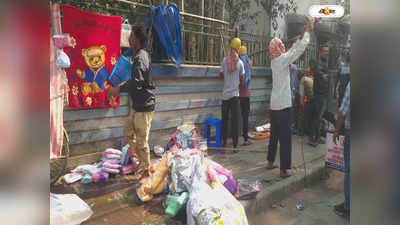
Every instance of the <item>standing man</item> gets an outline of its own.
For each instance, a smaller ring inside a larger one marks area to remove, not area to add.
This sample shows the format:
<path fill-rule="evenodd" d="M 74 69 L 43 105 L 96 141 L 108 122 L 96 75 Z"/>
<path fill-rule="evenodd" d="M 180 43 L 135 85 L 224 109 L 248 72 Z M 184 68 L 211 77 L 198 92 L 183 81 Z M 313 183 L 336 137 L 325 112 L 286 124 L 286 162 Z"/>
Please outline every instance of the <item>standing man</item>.
<path fill-rule="evenodd" d="M 251 70 L 252 64 L 247 54 L 247 50 L 246 46 L 242 45 L 239 50 L 240 58 L 242 61 L 244 65 L 244 69 L 245 71 L 244 76 L 244 80 L 245 81 L 240 84 L 239 95 L 241 112 L 243 124 L 243 135 L 244 141 L 243 145 L 247 146 L 248 145 L 253 144 L 247 139 L 249 139 L 248 132 L 248 121 L 250 110 L 250 97 L 251 95 L 250 90 Z"/>
<path fill-rule="evenodd" d="M 328 72 L 328 67 L 329 45 L 322 45 L 320 48 L 320 52 L 319 59 L 316 64 L 314 68 L 313 94 L 314 94 L 313 102 L 315 109 L 313 117 L 312 134 L 309 139 L 309 144 L 316 148 L 320 144 L 326 143 L 321 139 L 321 131 L 320 129 L 322 121 L 323 116 L 327 108 L 328 102 L 329 87 Z"/>
<path fill-rule="evenodd" d="M 271 62 L 272 76 L 272 83 L 273 81 L 270 104 L 271 109 L 270 113 L 271 117 L 271 133 L 267 158 L 268 162 L 267 169 L 271 169 L 278 168 L 274 164 L 276 156 L 278 140 L 280 144 L 280 176 L 284 178 L 290 176 L 287 170 L 291 169 L 291 125 L 290 112 L 292 104 L 290 85 L 290 78 L 289 65 L 299 58 L 304 52 L 310 40 L 310 32 L 313 28 L 313 23 L 311 20 L 303 29 L 303 31 L 298 40 L 292 45 L 291 49 L 287 53 L 283 42 L 278 38 L 273 38 L 269 44 L 269 50 Z"/>
<path fill-rule="evenodd" d="M 136 152 L 140 163 L 137 173 L 141 178 L 148 176 L 148 172 L 150 161 L 150 153 L 148 143 L 150 129 L 155 107 L 155 99 L 154 90 L 155 88 L 152 81 L 151 68 L 151 59 L 149 54 L 145 49 L 146 38 L 145 33 L 142 27 L 134 27 L 129 38 L 129 43 L 134 57 L 133 61 L 131 79 L 127 81 L 124 85 L 117 87 L 113 87 L 109 90 L 108 95 L 113 96 L 119 95 L 121 91 L 128 92 L 132 100 L 132 107 L 130 115 L 124 127 L 124 132 L 125 142 L 130 144 L 131 148 Z"/>
<path fill-rule="evenodd" d="M 350 125 L 351 120 L 350 113 L 351 112 L 350 105 L 350 81 L 346 88 L 344 97 L 339 112 L 338 119 L 336 123 L 336 129 L 333 137 L 335 145 L 339 137 L 339 132 L 344 125 L 345 129 L 344 152 L 345 179 L 344 182 L 345 201 L 342 203 L 334 207 L 335 212 L 340 215 L 349 218 L 350 214 L 350 133 L 351 123 Z"/>
<path fill-rule="evenodd" d="M 307 71 L 305 75 L 301 78 L 300 83 L 299 90 L 300 100 L 300 104 L 303 111 L 303 118 L 299 125 L 303 131 L 306 135 L 311 135 L 311 128 L 310 117 L 312 113 L 313 107 L 312 102 L 310 101 L 313 97 L 313 73 L 312 75 L 313 62 L 310 62 L 310 70 Z"/>
<path fill-rule="evenodd" d="M 233 38 L 231 44 L 231 46 L 226 57 L 225 56 L 221 64 L 220 75 L 219 73 L 220 79 L 224 79 L 223 95 L 222 108 L 222 131 L 223 147 L 226 147 L 228 134 L 228 122 L 230 116 L 231 123 L 231 127 L 233 143 L 233 148 L 237 148 L 238 143 L 239 129 L 239 116 L 240 112 L 239 93 L 239 88 L 240 82 L 243 82 L 244 78 L 244 66 L 242 62 L 239 57 L 239 49 L 241 45 L 241 42 L 239 38 Z M 234 154 L 238 152 L 237 150 L 234 150 Z"/>
<path fill-rule="evenodd" d="M 347 54 L 344 56 L 344 60 L 340 63 L 339 70 L 338 79 L 336 80 L 334 92 L 334 97 L 335 99 L 338 98 L 338 107 L 340 107 L 344 96 L 347 85 L 350 81 L 350 56 L 351 55 Z M 339 96 L 337 96 L 337 95 L 337 90 L 338 88 Z"/>

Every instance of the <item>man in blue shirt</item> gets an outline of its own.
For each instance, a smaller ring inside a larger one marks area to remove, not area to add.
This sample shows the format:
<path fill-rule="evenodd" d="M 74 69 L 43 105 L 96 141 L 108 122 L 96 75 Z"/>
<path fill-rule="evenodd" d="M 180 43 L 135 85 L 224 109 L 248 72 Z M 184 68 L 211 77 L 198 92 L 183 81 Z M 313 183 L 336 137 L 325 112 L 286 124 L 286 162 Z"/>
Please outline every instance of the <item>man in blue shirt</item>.
<path fill-rule="evenodd" d="M 344 183 L 345 201 L 342 203 L 334 207 L 335 212 L 340 215 L 349 218 L 350 214 L 350 127 L 351 129 L 350 122 L 350 81 L 347 86 L 341 106 L 339 112 L 338 119 L 336 123 L 336 129 L 333 137 L 335 145 L 339 137 L 339 132 L 344 123 L 345 129 L 344 152 L 345 179 Z"/>

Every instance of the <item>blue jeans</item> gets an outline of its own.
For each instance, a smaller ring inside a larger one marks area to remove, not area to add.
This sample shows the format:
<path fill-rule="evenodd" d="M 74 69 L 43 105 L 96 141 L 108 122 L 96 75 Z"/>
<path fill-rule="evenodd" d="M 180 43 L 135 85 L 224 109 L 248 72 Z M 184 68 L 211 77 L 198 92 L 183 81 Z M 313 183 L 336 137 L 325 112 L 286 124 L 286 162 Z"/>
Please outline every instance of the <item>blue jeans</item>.
<path fill-rule="evenodd" d="M 350 210 L 350 135 L 348 134 L 345 135 L 344 146 L 344 163 L 345 169 L 344 186 L 344 190 L 345 198 L 344 207 L 346 210 Z"/>

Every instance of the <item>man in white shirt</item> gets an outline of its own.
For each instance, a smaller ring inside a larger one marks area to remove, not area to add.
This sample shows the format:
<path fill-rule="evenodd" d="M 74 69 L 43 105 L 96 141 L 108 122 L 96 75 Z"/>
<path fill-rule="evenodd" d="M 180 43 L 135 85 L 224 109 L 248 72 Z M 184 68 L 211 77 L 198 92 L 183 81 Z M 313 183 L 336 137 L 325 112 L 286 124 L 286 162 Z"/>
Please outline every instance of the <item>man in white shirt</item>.
<path fill-rule="evenodd" d="M 280 144 L 280 176 L 284 178 L 291 175 L 286 171 L 291 168 L 291 128 L 290 109 L 292 106 L 292 101 L 290 85 L 290 78 L 289 65 L 299 58 L 304 52 L 310 40 L 310 32 L 313 28 L 314 22 L 310 21 L 304 28 L 302 33 L 297 41 L 293 45 L 290 50 L 286 52 L 285 47 L 281 40 L 277 38 L 272 39 L 269 45 L 272 74 L 272 82 L 273 82 L 270 102 L 271 130 L 270 140 L 268 148 L 268 154 L 267 158 L 268 162 L 267 169 L 273 169 L 278 167 L 274 165 L 277 149 L 278 140 Z"/>

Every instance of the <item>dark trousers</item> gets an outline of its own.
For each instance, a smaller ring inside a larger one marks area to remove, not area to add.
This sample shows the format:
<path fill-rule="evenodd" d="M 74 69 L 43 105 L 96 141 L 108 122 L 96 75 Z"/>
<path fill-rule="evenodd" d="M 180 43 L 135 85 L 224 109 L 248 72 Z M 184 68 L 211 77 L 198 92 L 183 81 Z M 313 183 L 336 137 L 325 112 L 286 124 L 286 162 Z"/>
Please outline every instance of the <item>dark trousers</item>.
<path fill-rule="evenodd" d="M 312 119 L 313 119 L 312 132 L 312 137 L 316 140 L 318 140 L 321 136 L 320 128 L 321 126 L 323 116 L 327 108 L 328 98 L 327 96 L 315 96 L 313 100 L 313 103 L 315 108 L 314 113 Z"/>
<path fill-rule="evenodd" d="M 233 141 L 233 147 L 236 148 L 238 144 L 239 128 L 239 118 L 240 110 L 239 97 L 234 97 L 230 99 L 222 101 L 222 135 L 223 143 L 226 144 L 229 132 L 228 131 L 228 122 L 230 118 L 231 124 L 231 133 Z"/>
<path fill-rule="evenodd" d="M 272 163 L 275 161 L 277 150 L 277 145 L 279 140 L 280 148 L 280 166 L 281 170 L 291 169 L 291 128 L 290 111 L 290 107 L 282 110 L 271 110 L 271 122 L 270 120 L 271 127 L 271 131 L 269 143 L 268 150 L 267 160 Z"/>
<path fill-rule="evenodd" d="M 312 134 L 312 121 L 313 123 L 312 117 L 314 113 L 314 110 L 315 108 L 312 100 L 309 100 L 304 106 L 304 119 L 303 123 L 304 129 L 304 133 L 309 136 L 313 135 Z"/>
<path fill-rule="evenodd" d="M 243 137 L 245 141 L 247 141 L 249 137 L 248 136 L 248 121 L 250 110 L 250 98 L 248 97 L 240 97 L 240 102 L 241 114 L 243 123 L 242 125 Z"/>
<path fill-rule="evenodd" d="M 345 204 L 344 208 L 348 210 L 350 210 L 350 135 L 348 134 L 346 134 L 344 144 L 344 157 L 345 175 L 344 184 L 345 200 Z"/>

